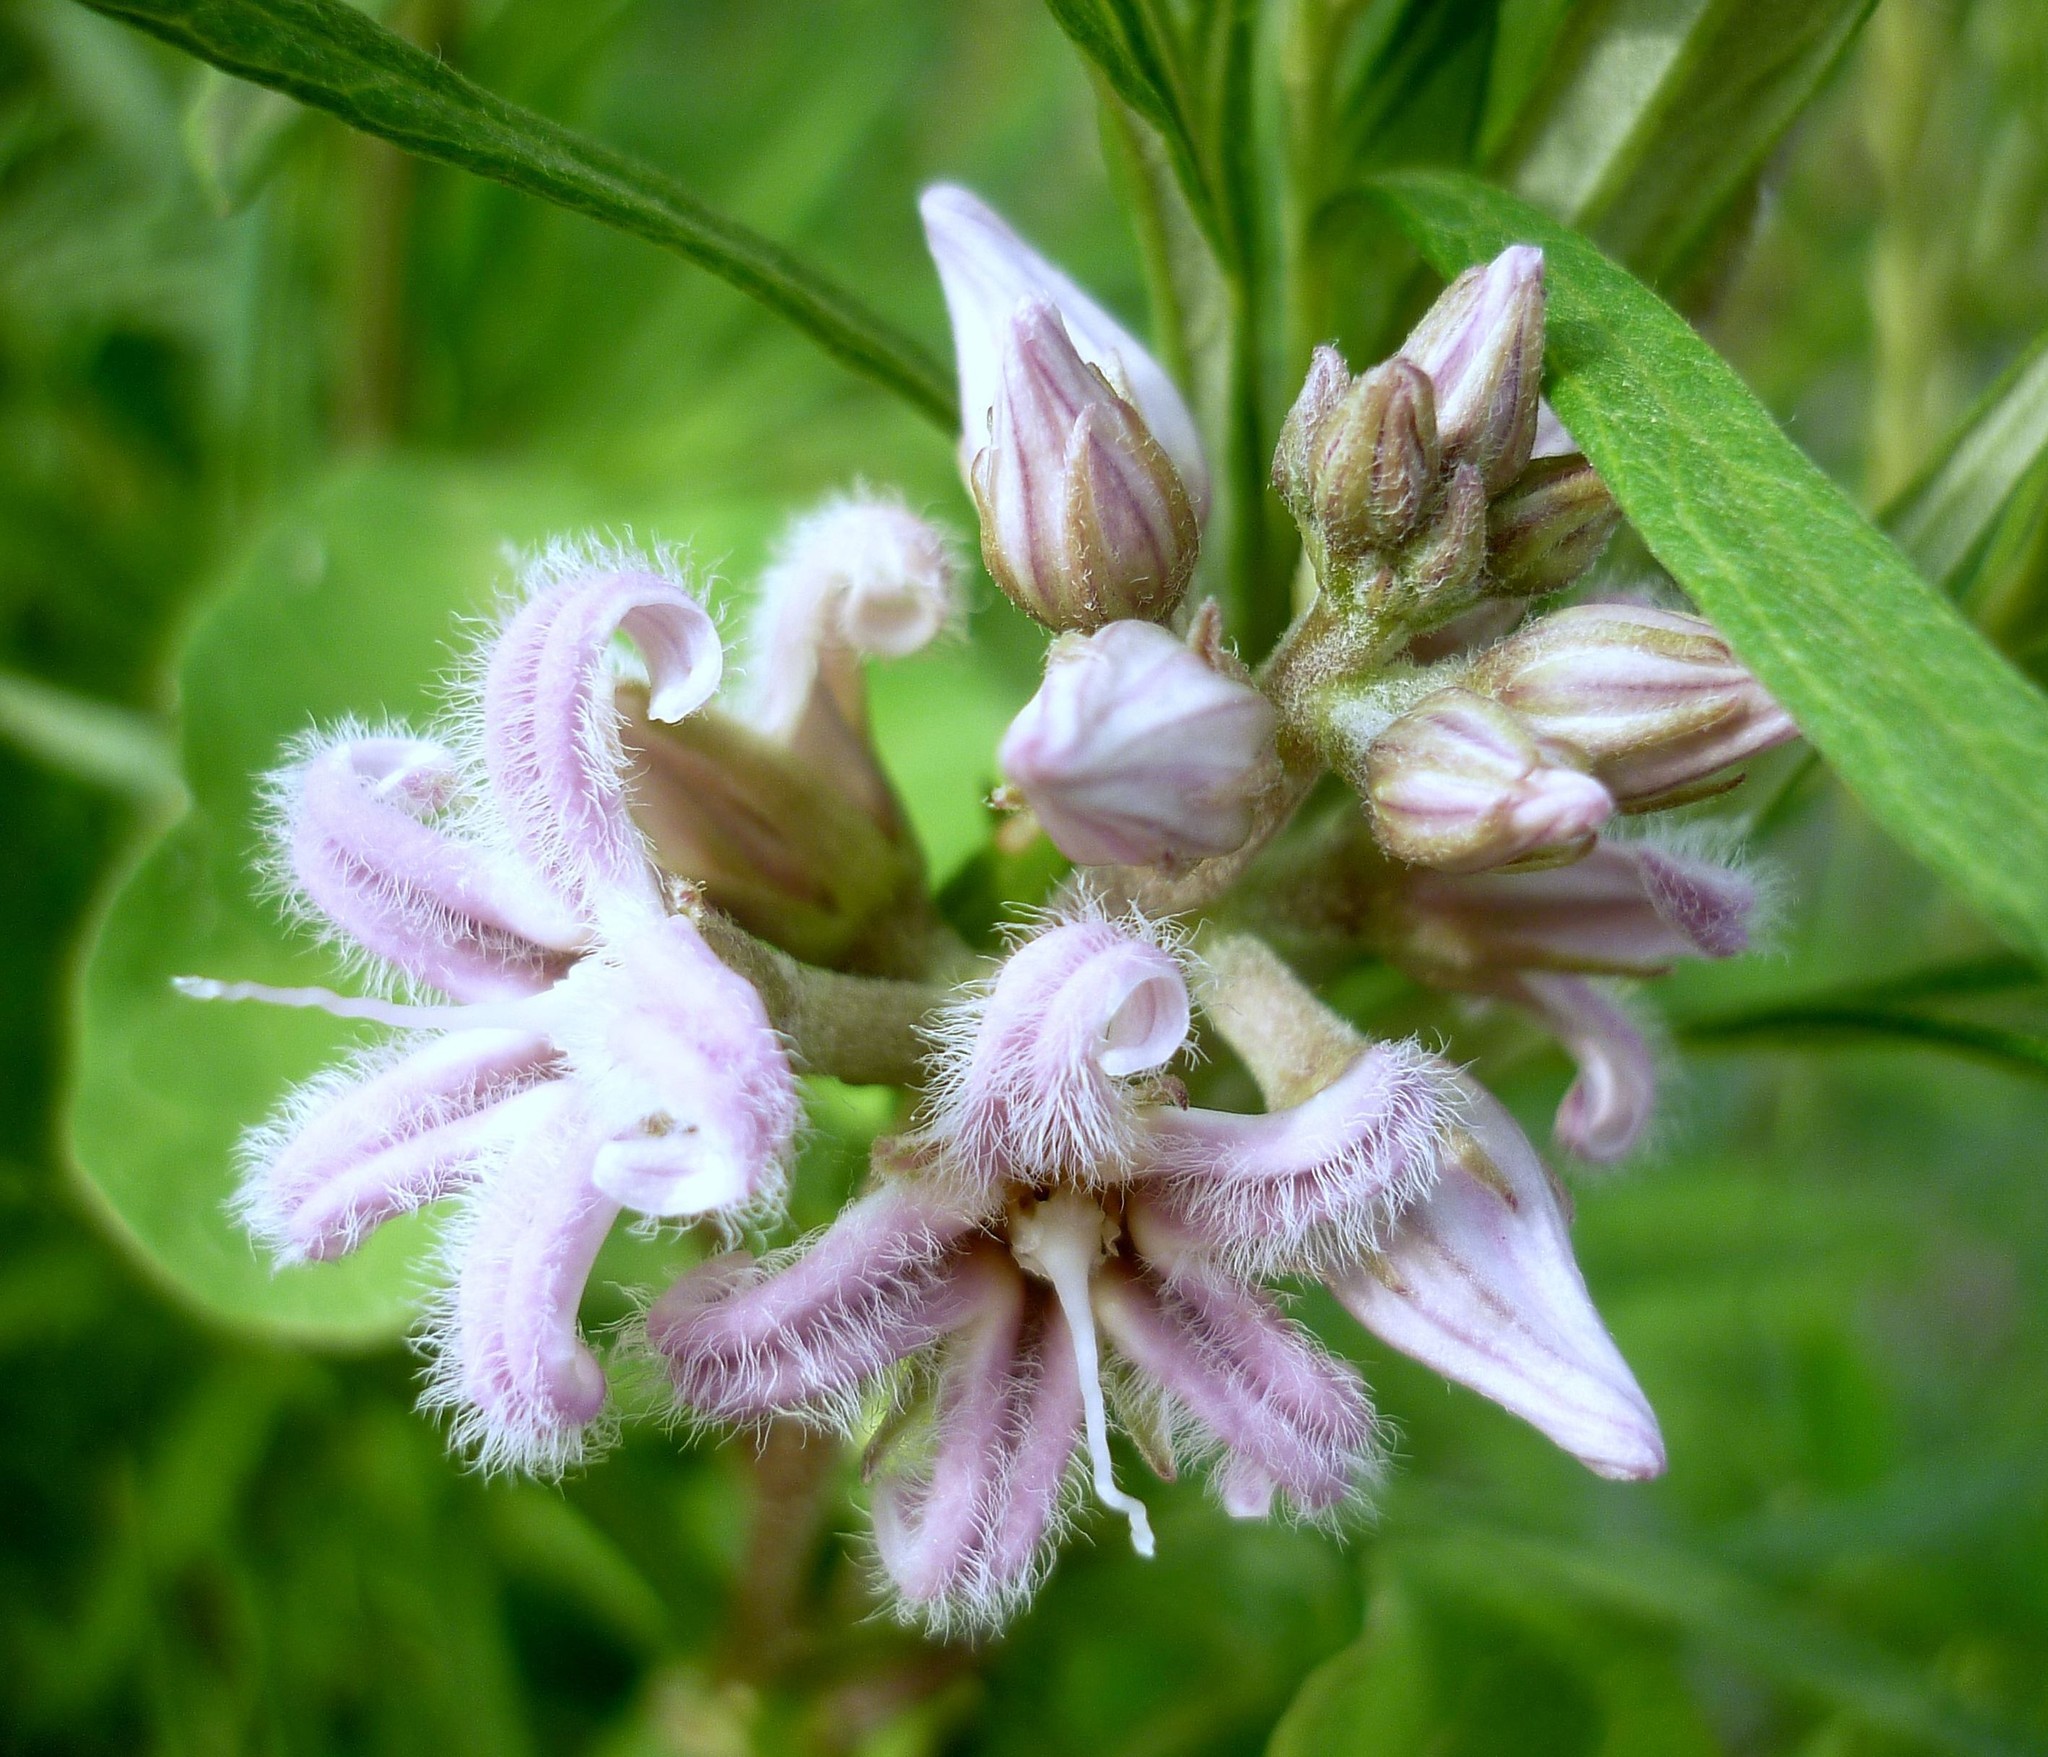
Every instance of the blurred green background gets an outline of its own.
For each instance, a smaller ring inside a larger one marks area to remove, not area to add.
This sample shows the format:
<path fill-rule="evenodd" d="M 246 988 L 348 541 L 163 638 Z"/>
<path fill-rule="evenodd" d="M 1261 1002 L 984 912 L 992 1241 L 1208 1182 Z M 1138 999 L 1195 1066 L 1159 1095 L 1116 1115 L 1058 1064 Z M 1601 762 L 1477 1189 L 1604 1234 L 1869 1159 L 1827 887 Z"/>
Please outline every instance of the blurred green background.
<path fill-rule="evenodd" d="M 196 789 L 236 786 L 273 726 L 336 711 L 379 677 L 402 712 L 426 685 L 446 607 L 487 602 L 500 541 L 586 524 L 690 543 L 702 565 L 744 583 L 790 511 L 862 475 L 971 530 L 947 441 L 716 283 L 648 247 L 296 112 L 60 0 L 0 5 L 0 1071 L 0 1748 L 29 1752 L 1119 1753 L 1803 1753 L 2048 1750 L 2048 1087 L 2016 1066 L 1805 1031 L 1710 1041 L 1688 1019 L 1985 953 L 1990 942 L 1823 782 L 1791 791 L 1761 832 L 1786 896 L 1774 953 L 1671 985 L 1671 1116 L 1643 1164 L 1576 1184 L 1588 1280 L 1665 1424 L 1673 1469 L 1652 1487 L 1601 1485 L 1495 1409 L 1331 1325 L 1367 1368 L 1402 1439 L 1378 1524 L 1350 1536 L 1232 1525 L 1191 1486 L 1159 1490 L 1160 1561 L 1081 1543 L 1008 1638 L 979 1648 L 929 1646 L 872 1615 L 847 1483 L 778 1554 L 750 1553 L 756 1503 L 796 1505 L 827 1456 L 700 1446 L 643 1425 L 612 1460 L 558 1489 L 465 1476 L 411 1405 L 413 1362 L 397 1345 L 310 1346 L 222 1315 L 268 1298 L 254 1260 L 222 1262 L 210 1310 L 158 1279 L 123 1233 L 141 1209 L 204 1233 L 249 1096 L 192 1062 L 171 1008 L 124 1026 L 153 1108 L 96 1081 L 76 1127 L 139 1180 L 118 1226 L 73 1167 L 63 1094 L 77 1074 L 80 959 L 114 886 L 177 810 L 162 735 L 179 714 Z M 1046 12 L 1024 0 L 409 0 L 384 16 L 492 88 L 670 170 L 699 195 L 807 251 L 936 348 L 945 333 L 911 198 L 933 176 L 971 182 L 1123 314 L 1141 320 L 1146 290 L 1104 160 L 1092 84 Z M 1874 508 L 1913 477 L 1969 404 L 2048 322 L 2048 13 L 2037 0 L 1883 0 L 1765 170 L 1665 287 L 1822 464 Z M 941 877 L 973 848 L 993 737 L 1030 688 L 1034 643 L 980 583 L 974 640 L 883 679 L 877 719 Z M 1466 6 L 1414 102 L 1382 116 L 1364 159 L 1483 159 L 1502 93 L 1530 88 L 1572 4 Z M 2048 665 L 2048 473 L 2036 468 L 1973 561 L 1966 602 L 2037 678 Z M 1361 225 L 1328 319 L 1369 348 L 1415 283 L 1406 250 Z M 883 1114 L 857 1095 L 823 1091 L 798 1219 L 825 1213 Z M 1481 1032 L 1469 1047 L 1534 1129 L 1568 1077 L 1553 1051 Z M 2040 1044 L 2040 990 L 2009 970 L 1934 1013 Z M 237 871 L 239 843 L 193 841 L 202 811 L 153 859 L 172 887 L 188 859 Z M 371 1334 L 402 1284 L 388 1277 L 307 1330 Z M 207 946 L 248 948 L 274 929 L 258 905 L 192 929 Z"/>

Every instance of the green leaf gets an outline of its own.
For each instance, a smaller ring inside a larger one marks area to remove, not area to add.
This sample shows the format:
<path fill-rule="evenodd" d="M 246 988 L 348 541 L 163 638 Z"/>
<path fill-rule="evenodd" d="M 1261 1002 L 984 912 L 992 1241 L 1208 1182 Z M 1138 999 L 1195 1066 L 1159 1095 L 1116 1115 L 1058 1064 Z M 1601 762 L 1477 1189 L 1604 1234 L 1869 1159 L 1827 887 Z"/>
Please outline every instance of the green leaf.
<path fill-rule="evenodd" d="M 1520 201 L 1473 179 L 1440 172 L 1387 176 L 1375 185 L 1438 271 L 1452 274 L 1518 240 L 1542 244 L 1548 256 L 1551 399 L 1651 551 L 1720 628 L 1880 825 L 1955 887 L 2015 948 L 2041 957 L 2048 944 L 2048 701 L 1991 649 L 1773 422 L 1727 365 L 1648 289 L 1579 236 Z"/>
<path fill-rule="evenodd" d="M 1883 515 L 1883 524 L 1930 578 L 1953 593 L 1967 577 L 1968 564 L 2028 474 L 2048 456 L 2048 333 L 2044 333 L 1983 396 L 1923 475 L 1900 494 Z"/>
<path fill-rule="evenodd" d="M 1703 1048 L 1781 1045 L 1808 1049 L 1825 1044 L 1917 1046 L 1944 1050 L 1985 1061 L 2006 1071 L 2048 1080 L 2048 1037 L 1973 1021 L 1950 1019 L 1906 1010 L 1815 1000 L 1693 1021 L 1679 1028 L 1679 1036 L 1690 1046 Z"/>
<path fill-rule="evenodd" d="M 647 239 L 702 266 L 785 318 L 844 364 L 898 394 L 950 433 L 959 423 L 950 377 L 923 349 L 839 286 L 780 246 L 703 205 L 655 171 L 480 88 L 442 61 L 378 25 L 341 0 L 81 0 L 82 4 L 134 25 L 237 77 L 284 93 L 414 153 L 472 171 Z"/>
<path fill-rule="evenodd" d="M 1421 1577 L 1468 1593 L 1481 1602 L 1522 1602 L 1532 1595 L 1553 1595 L 1683 1633 L 1722 1652 L 1791 1691 L 1834 1708 L 1873 1731 L 1965 1757 L 2014 1757 L 2028 1746 L 1977 1717 L 1941 1687 L 1710 1563 L 1670 1547 L 1641 1544 L 1586 1547 L 1499 1530 L 1460 1525 L 1402 1546 Z"/>
<path fill-rule="evenodd" d="M 1872 11 L 1871 0 L 1599 0 L 1576 10 L 1554 55 L 1542 90 L 1526 114 L 1503 168 L 1505 179 L 1529 200 L 1583 229 L 1650 279 L 1660 280 L 1682 268 L 1755 173 Z"/>
<path fill-rule="evenodd" d="M 1419 1757 L 1432 1748 L 1432 1736 L 1438 1729 L 1435 1670 L 1429 1640 L 1411 1593 L 1392 1565 L 1380 1565 L 1363 1635 L 1311 1672 L 1271 1734 L 1266 1757 Z"/>

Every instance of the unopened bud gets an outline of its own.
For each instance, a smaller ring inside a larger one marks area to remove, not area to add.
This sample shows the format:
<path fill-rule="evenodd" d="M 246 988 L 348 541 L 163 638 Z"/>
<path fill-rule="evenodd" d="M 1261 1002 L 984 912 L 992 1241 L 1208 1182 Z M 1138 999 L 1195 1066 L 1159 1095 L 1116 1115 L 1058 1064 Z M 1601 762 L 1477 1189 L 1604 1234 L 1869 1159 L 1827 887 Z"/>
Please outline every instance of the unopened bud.
<path fill-rule="evenodd" d="M 1695 616 L 1636 606 L 1593 605 L 1570 608 L 1538 620 L 1480 659 L 1467 679 L 1468 685 L 1511 709 L 1541 735 L 1568 743 L 1586 754 L 1596 775 L 1624 802 L 1643 802 L 1695 785 L 1728 765 L 1797 736 L 1797 728 L 1709 624 Z"/>
<path fill-rule="evenodd" d="M 1460 463 L 1449 473 L 1432 520 L 1411 543 L 1400 561 L 1399 574 L 1408 601 L 1432 621 L 1464 605 L 1482 579 L 1487 543 L 1487 492 L 1477 468 L 1469 463 Z"/>
<path fill-rule="evenodd" d="M 1317 346 L 1302 388 L 1282 424 L 1273 462 L 1272 481 L 1275 489 L 1297 518 L 1305 522 L 1314 515 L 1311 497 L 1316 439 L 1324 420 L 1342 400 L 1353 380 L 1339 351 L 1331 345 Z"/>
<path fill-rule="evenodd" d="M 1163 618 L 1177 606 L 1192 572 L 1199 547 L 1199 523 L 1179 474 L 1136 410 L 1077 352 L 1052 304 L 1029 299 L 1012 317 L 988 446 L 974 460 L 970 479 L 981 519 L 983 557 L 994 580 L 1017 605 L 1054 630 L 1091 630 L 1115 620 Z"/>
<path fill-rule="evenodd" d="M 1615 808 L 1609 792 L 1562 753 L 1538 740 L 1509 711 L 1467 690 L 1442 690 L 1394 721 L 1367 749 L 1363 778 L 1376 836 L 1388 853 L 1405 862 L 1458 873 L 1485 871 L 1517 863 L 1566 861 L 1584 854 Z"/>
<path fill-rule="evenodd" d="M 1446 456 L 1470 461 L 1478 468 L 1490 493 L 1505 489 L 1530 461 L 1536 434 L 1544 340 L 1543 256 L 1539 248 L 1512 245 L 1485 267 L 1469 270 L 1450 285 L 1402 346 L 1400 354 L 1427 372 L 1435 385 L 1438 433 Z"/>
<path fill-rule="evenodd" d="M 1436 483 L 1440 465 L 1434 392 L 1426 373 L 1398 357 L 1356 379 L 1318 426 L 1312 446 L 1312 500 L 1326 543 L 1339 552 L 1356 554 L 1372 548 L 1389 548 L 1405 540 L 1420 521 Z"/>
<path fill-rule="evenodd" d="M 1572 583 L 1598 558 L 1619 522 L 1619 511 L 1603 481 L 1582 455 L 1572 454 L 1533 460 L 1509 489 L 1493 500 L 1488 517 L 1488 564 L 1491 589 L 1508 596 L 1533 597 L 1555 592 Z"/>
<path fill-rule="evenodd" d="M 1275 714 L 1260 691 L 1215 669 L 1163 629 L 1145 622 L 1117 621 L 1086 638 L 1069 637 L 1053 644 L 1040 690 L 1011 725 L 999 752 L 1001 766 L 1059 849 L 1081 865 L 1157 865 L 1234 852 L 1251 834 L 1254 802 L 1273 774 Z"/>

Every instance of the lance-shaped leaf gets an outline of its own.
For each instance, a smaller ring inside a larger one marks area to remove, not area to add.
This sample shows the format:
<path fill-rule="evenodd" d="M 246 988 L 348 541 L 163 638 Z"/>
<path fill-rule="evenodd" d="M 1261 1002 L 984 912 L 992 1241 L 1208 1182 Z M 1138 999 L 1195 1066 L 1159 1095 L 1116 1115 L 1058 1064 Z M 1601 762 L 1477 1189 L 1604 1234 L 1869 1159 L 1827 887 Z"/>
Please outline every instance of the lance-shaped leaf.
<path fill-rule="evenodd" d="M 1598 0 L 1575 10 L 1505 159 L 1510 182 L 1539 206 L 1583 228 L 1645 275 L 1658 280 L 1682 269 L 1837 61 L 1872 8 L 1873 0 Z"/>
<path fill-rule="evenodd" d="M 661 174 L 475 85 L 443 61 L 383 28 L 342 0 L 84 0 L 89 6 L 161 38 L 229 74 L 281 92 L 413 153 L 486 176 L 674 250 L 783 316 L 846 365 L 893 391 L 949 430 L 958 421 L 946 373 L 919 346 L 820 273 L 780 246 L 697 201 Z"/>
<path fill-rule="evenodd" d="M 1883 524 L 1933 581 L 1954 593 L 1967 578 L 1967 565 L 2028 474 L 2048 455 L 2048 333 L 2042 334 L 1981 398 L 1933 464 L 1884 511 Z"/>
<path fill-rule="evenodd" d="M 1730 368 L 1649 290 L 1580 237 L 1511 196 L 1456 174 L 1403 173 L 1376 184 L 1435 267 L 1451 275 L 1515 242 L 1539 242 L 1546 251 L 1552 401 L 1659 562 L 1680 582 L 1881 825 L 1943 877 L 2016 947 L 2039 954 L 2048 943 L 2048 701 L 1996 653 L 1768 417 Z"/>

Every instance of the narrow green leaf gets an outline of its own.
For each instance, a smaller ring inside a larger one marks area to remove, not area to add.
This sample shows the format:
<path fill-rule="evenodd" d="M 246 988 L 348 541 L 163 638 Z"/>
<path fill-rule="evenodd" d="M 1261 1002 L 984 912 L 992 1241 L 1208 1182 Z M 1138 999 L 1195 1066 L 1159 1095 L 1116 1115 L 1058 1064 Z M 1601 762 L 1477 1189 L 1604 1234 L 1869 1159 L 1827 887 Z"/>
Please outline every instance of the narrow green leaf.
<path fill-rule="evenodd" d="M 175 758 L 167 732 L 137 713 L 78 696 L 34 678 L 0 672 L 0 737 L 60 773 L 157 805 L 175 806 L 183 795 Z"/>
<path fill-rule="evenodd" d="M 950 375 L 919 346 L 835 283 L 781 247 L 703 205 L 656 171 L 490 93 L 340 0 L 79 0 L 84 4 L 150 33 L 239 78 L 279 91 L 423 157 L 458 166 L 647 239 L 709 270 L 795 325 L 841 362 L 901 396 L 949 432 L 958 422 Z"/>
<path fill-rule="evenodd" d="M 1976 405 L 1930 467 L 1883 514 L 1883 523 L 1932 580 L 1953 592 L 1966 575 L 1966 565 L 2030 471 L 2048 456 L 2048 332 L 2043 333 Z"/>
<path fill-rule="evenodd" d="M 1595 0 L 1573 15 L 1503 167 L 1508 182 L 1534 203 L 1583 229 L 1650 279 L 1661 279 L 1681 268 L 1742 190 L 1866 19 L 1875 0 Z"/>
<path fill-rule="evenodd" d="M 1679 1027 L 1679 1036 L 1689 1045 L 1703 1048 L 1782 1044 L 1808 1049 L 1826 1043 L 1930 1047 L 1980 1059 L 2014 1073 L 2048 1080 L 2048 1038 L 1972 1021 L 1949 1019 L 1906 1010 L 1815 1001 L 1760 1009 L 1694 1021 Z"/>
<path fill-rule="evenodd" d="M 1518 240 L 1542 244 L 1548 256 L 1551 398 L 1653 554 L 1717 624 L 1876 820 L 1958 890 L 2016 948 L 2040 957 L 2048 946 L 2048 701 L 1991 649 L 1772 421 L 1728 366 L 1650 291 L 1582 238 L 1517 199 L 1467 176 L 1407 172 L 1375 185 L 1437 270 L 1452 274 Z"/>

